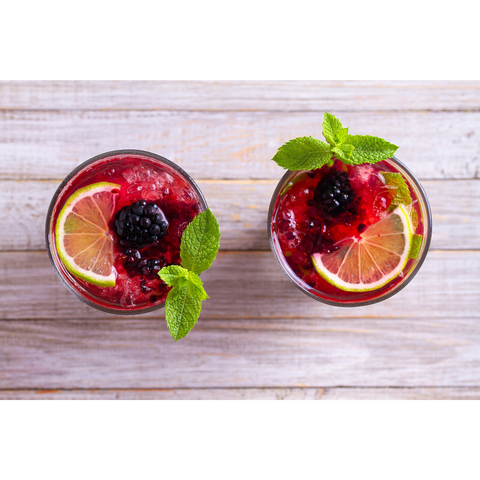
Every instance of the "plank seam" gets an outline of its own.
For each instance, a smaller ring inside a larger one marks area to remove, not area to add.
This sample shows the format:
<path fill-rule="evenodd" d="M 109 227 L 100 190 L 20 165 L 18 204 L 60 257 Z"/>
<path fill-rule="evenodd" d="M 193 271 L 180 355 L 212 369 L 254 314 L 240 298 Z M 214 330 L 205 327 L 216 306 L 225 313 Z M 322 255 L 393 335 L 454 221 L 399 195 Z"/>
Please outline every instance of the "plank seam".
<path fill-rule="evenodd" d="M 352 390 L 354 389 L 401 390 L 424 389 L 471 389 L 480 390 L 480 385 L 423 385 L 403 386 L 399 385 L 383 386 L 374 386 L 364 385 L 360 386 L 350 385 L 326 386 L 328 385 L 302 387 L 298 386 L 280 385 L 282 386 L 250 386 L 246 387 L 228 386 L 182 387 L 136 388 L 120 387 L 98 388 L 93 387 L 89 388 L 82 387 L 62 388 L 46 388 L 42 387 L 20 388 L 0 388 L 0 393 L 11 392 L 32 392 L 39 391 L 47 393 L 58 392 L 74 392 L 78 391 L 85 392 L 107 392 L 112 391 L 135 392 L 149 392 L 178 390 L 185 391 L 208 390 L 267 390 L 290 389 L 304 390 L 319 389 L 348 389 Z"/>
<path fill-rule="evenodd" d="M 67 113 L 72 112 L 140 112 L 152 112 L 207 113 L 249 113 L 253 112 L 262 113 L 324 113 L 326 109 L 247 109 L 211 109 L 207 108 L 201 109 L 188 109 L 184 108 L 180 109 L 172 108 L 148 108 L 144 109 L 132 108 L 64 108 L 59 109 L 43 108 L 22 108 L 0 107 L 0 112 L 10 113 L 17 112 L 21 113 L 28 112 L 43 112 L 48 113 L 63 112 Z M 335 108 L 335 112 L 358 114 L 367 113 L 376 113 L 380 111 L 384 113 L 476 113 L 480 112 L 480 107 L 472 107 L 474 108 L 456 109 L 388 109 L 384 110 L 374 109 L 371 110 L 367 109 L 356 110 Z M 314 102 L 320 100 L 315 98 L 302 98 L 295 101 L 308 102 Z M 279 101 L 286 101 L 285 98 L 271 98 L 272 102 Z M 244 98 L 229 98 L 228 100 L 237 101 L 242 101 Z M 250 101 L 252 98 L 245 98 Z M 287 100 L 292 102 L 292 99 Z"/>
<path fill-rule="evenodd" d="M 327 322 L 346 321 L 368 321 L 372 320 L 401 321 L 429 322 L 438 320 L 439 321 L 451 319 L 451 315 L 444 316 L 433 316 L 429 315 L 428 317 L 414 316 L 407 317 L 403 316 L 384 315 L 354 316 L 349 317 L 343 316 L 335 316 L 329 315 L 328 317 L 310 316 L 303 315 L 301 316 L 243 316 L 239 317 L 227 316 L 214 316 L 210 315 L 207 317 L 201 317 L 199 321 L 203 322 L 242 321 L 268 321 L 299 320 L 314 320 Z M 129 322 L 164 321 L 164 316 L 160 314 L 158 316 L 144 317 L 140 316 L 134 318 L 123 316 L 114 316 L 89 318 L 85 317 L 70 317 L 67 319 L 62 319 L 47 317 L 23 318 L 0 318 L 0 323 L 5 322 L 51 322 L 60 323 L 81 322 L 85 323 L 100 322 L 104 323 L 108 321 L 117 322 Z M 480 315 L 477 317 L 467 316 L 455 316 L 455 320 L 466 320 L 476 322 L 480 319 Z M 311 329 L 305 328 L 297 328 L 296 331 L 308 331 Z M 196 329 L 202 328 L 202 323 L 197 323 Z M 234 331 L 236 326 L 232 325 L 228 327 Z M 165 312 L 161 308 L 158 312 Z M 242 327 L 241 330 L 246 330 Z"/>

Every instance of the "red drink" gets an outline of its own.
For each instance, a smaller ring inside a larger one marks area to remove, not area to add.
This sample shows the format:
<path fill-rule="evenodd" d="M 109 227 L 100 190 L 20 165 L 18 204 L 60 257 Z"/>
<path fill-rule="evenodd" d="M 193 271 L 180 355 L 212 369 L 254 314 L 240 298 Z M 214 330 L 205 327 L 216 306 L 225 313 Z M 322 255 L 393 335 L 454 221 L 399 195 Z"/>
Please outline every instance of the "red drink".
<path fill-rule="evenodd" d="M 61 184 L 51 203 L 46 225 L 47 244 L 51 260 L 59 276 L 76 296 L 91 306 L 112 313 L 142 313 L 163 307 L 169 288 L 158 276 L 158 271 L 165 266 L 180 264 L 180 242 L 184 230 L 194 217 L 207 208 L 204 197 L 194 182 L 182 169 L 163 157 L 147 152 L 132 150 L 122 150 L 99 155 L 79 166 Z M 67 201 L 76 192 L 85 187 L 103 182 L 118 185 L 112 192 L 112 216 L 108 219 L 109 235 L 113 241 L 113 271 L 115 275 L 115 287 L 106 287 L 92 284 L 72 274 L 60 259 L 55 242 L 55 228 L 59 214 Z M 132 217 L 136 226 L 129 226 Z M 143 231 L 150 232 L 143 237 Z"/>
<path fill-rule="evenodd" d="M 423 189 L 410 172 L 394 158 L 373 164 L 347 165 L 336 159 L 332 167 L 323 166 L 320 170 L 287 172 L 278 185 L 272 199 L 269 215 L 269 232 L 272 249 L 284 272 L 295 285 L 315 299 L 329 304 L 341 306 L 355 306 L 371 304 L 389 297 L 405 286 L 410 281 L 421 266 L 428 250 L 431 234 L 431 218 L 430 209 Z M 405 209 L 410 217 L 414 235 L 422 235 L 422 244 L 417 258 L 408 260 L 396 277 L 381 287 L 370 291 L 344 291 L 321 277 L 315 266 L 311 255 L 330 253 L 349 238 L 361 239 L 361 235 L 370 226 L 378 223 L 392 212 L 396 189 L 387 185 L 381 172 L 400 173 L 406 182 L 412 201 Z"/>

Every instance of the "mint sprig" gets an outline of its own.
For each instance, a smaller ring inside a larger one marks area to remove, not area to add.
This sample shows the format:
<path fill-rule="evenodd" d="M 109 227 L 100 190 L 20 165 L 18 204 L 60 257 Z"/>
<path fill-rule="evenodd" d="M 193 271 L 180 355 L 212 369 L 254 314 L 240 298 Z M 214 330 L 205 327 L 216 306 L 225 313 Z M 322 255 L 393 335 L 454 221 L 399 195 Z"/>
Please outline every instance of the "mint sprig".
<path fill-rule="evenodd" d="M 311 170 L 320 168 L 325 165 L 333 165 L 333 156 L 347 164 L 375 163 L 392 157 L 398 147 L 381 138 L 367 135 L 348 135 L 348 128 L 343 127 L 339 119 L 325 111 L 322 127 L 326 143 L 312 137 L 301 137 L 290 140 L 280 147 L 273 159 L 279 166 L 291 170 Z"/>
<path fill-rule="evenodd" d="M 171 334 L 175 341 L 185 337 L 195 325 L 200 315 L 202 301 L 209 298 L 198 275 L 209 268 L 218 254 L 220 234 L 218 223 L 212 212 L 208 209 L 195 217 L 187 226 L 182 236 L 180 250 L 181 265 L 173 265 L 162 268 L 158 275 L 164 282 L 172 288 L 169 292 L 165 304 L 166 320 Z"/>

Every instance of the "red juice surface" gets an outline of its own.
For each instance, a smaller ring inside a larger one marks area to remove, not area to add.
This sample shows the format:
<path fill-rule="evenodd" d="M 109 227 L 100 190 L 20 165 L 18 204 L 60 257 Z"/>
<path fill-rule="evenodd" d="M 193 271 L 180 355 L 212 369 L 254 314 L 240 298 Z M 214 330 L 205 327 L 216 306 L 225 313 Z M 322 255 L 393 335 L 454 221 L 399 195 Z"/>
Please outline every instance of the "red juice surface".
<path fill-rule="evenodd" d="M 412 267 L 415 260 L 408 260 L 402 272 L 386 285 L 376 290 L 364 292 L 350 292 L 339 289 L 322 278 L 316 270 L 312 262 L 311 256 L 316 253 L 329 253 L 336 243 L 348 237 L 358 237 L 369 226 L 378 222 L 391 212 L 389 208 L 396 192 L 394 188 L 385 184 L 384 179 L 380 172 L 401 173 L 388 160 L 374 164 L 346 165 L 336 159 L 334 165 L 309 172 L 301 171 L 294 174 L 280 192 L 275 202 L 272 221 L 272 238 L 289 269 L 291 275 L 296 283 L 314 295 L 327 300 L 346 304 L 373 300 L 395 287 Z M 347 178 L 346 184 L 350 203 L 343 208 L 333 212 L 319 202 L 315 190 L 321 182 L 327 183 L 330 179 L 339 175 Z M 414 220 L 414 233 L 423 234 L 423 227 L 419 204 L 414 190 L 403 174 L 413 202 L 407 209 Z"/>
<path fill-rule="evenodd" d="M 138 310 L 162 304 L 165 300 L 169 289 L 156 272 L 145 275 L 141 267 L 133 267 L 129 262 L 129 248 L 133 248 L 140 252 L 141 259 L 157 259 L 159 267 L 180 263 L 180 244 L 182 235 L 187 225 L 205 208 L 202 200 L 187 179 L 170 166 L 147 156 L 136 154 L 119 154 L 96 161 L 84 168 L 67 183 L 58 198 L 52 213 L 51 245 L 55 248 L 55 225 L 58 215 L 66 201 L 78 190 L 92 184 L 103 182 L 119 184 L 119 191 L 111 197 L 115 204 L 114 216 L 109 220 L 110 234 L 114 241 L 113 268 L 116 278 L 115 287 L 101 287 L 86 282 L 68 272 L 59 259 L 56 250 L 54 254 L 67 282 L 78 293 L 95 304 L 105 308 L 121 310 Z M 151 244 L 143 246 L 129 246 L 116 233 L 115 219 L 122 208 L 140 200 L 156 204 L 163 212 L 169 224 L 166 234 Z"/>

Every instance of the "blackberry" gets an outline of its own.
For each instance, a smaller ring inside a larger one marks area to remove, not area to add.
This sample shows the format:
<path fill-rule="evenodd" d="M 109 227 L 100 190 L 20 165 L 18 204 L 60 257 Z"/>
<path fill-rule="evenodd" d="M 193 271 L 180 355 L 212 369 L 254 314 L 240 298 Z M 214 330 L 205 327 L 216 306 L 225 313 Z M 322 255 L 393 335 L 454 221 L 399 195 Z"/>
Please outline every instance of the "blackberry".
<path fill-rule="evenodd" d="M 138 267 L 143 275 L 148 278 L 158 278 L 158 272 L 167 264 L 156 258 L 152 258 L 150 259 L 143 259 L 138 263 Z"/>
<path fill-rule="evenodd" d="M 142 258 L 142 254 L 138 249 L 130 248 L 125 251 L 126 258 L 123 265 L 131 277 L 139 275 L 149 278 L 158 278 L 158 273 L 163 267 L 168 265 L 164 258 L 161 260 L 157 258 Z"/>
<path fill-rule="evenodd" d="M 121 238 L 120 242 L 122 246 L 127 246 L 140 247 L 151 244 L 155 242 L 166 234 L 169 224 L 162 210 L 154 203 L 148 203 L 145 201 L 140 200 L 128 206 L 123 207 L 118 213 L 115 220 L 115 228 L 117 235 Z"/>
<path fill-rule="evenodd" d="M 125 268 L 129 269 L 134 268 L 136 267 L 141 259 L 141 254 L 138 249 L 128 248 L 125 253 L 127 257 L 124 263 Z"/>
<path fill-rule="evenodd" d="M 346 172 L 335 171 L 322 176 L 322 177 L 315 188 L 314 193 L 314 199 L 326 212 L 332 216 L 336 216 L 346 211 L 347 209 L 352 203 L 354 199 L 352 188 Z"/>
<path fill-rule="evenodd" d="M 140 282 L 140 286 L 142 293 L 146 294 L 151 292 L 152 290 L 152 288 L 147 286 L 144 278 L 142 278 Z"/>

